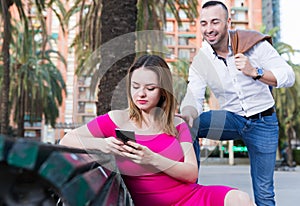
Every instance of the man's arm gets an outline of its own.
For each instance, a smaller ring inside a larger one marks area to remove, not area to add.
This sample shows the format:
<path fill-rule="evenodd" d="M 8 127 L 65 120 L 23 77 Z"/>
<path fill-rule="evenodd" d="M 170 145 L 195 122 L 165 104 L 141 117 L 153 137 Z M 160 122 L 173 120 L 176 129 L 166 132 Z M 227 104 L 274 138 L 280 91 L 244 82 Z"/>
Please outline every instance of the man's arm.
<path fill-rule="evenodd" d="M 252 66 L 247 56 L 241 53 L 239 53 L 235 55 L 235 60 L 236 68 L 241 71 L 242 71 L 244 75 L 251 77 L 254 79 L 257 77 L 257 68 Z M 262 69 L 264 73 L 258 80 L 268 85 L 276 87 L 277 85 L 277 80 L 273 73 L 272 72 L 268 70 L 263 70 L 265 69 L 261 68 Z"/>
<path fill-rule="evenodd" d="M 188 78 L 189 82 L 187 86 L 187 90 L 184 98 L 181 104 L 180 111 L 181 109 L 181 115 L 180 116 L 192 127 L 193 124 L 193 120 L 198 117 L 198 115 L 202 112 L 203 108 L 203 103 L 205 94 L 206 84 L 206 83 L 203 78 L 203 70 L 199 69 L 203 66 L 203 60 L 201 63 L 200 59 L 200 56 L 201 52 L 198 53 L 195 57 L 189 69 L 189 76 Z"/>
<path fill-rule="evenodd" d="M 295 80 L 295 74 L 292 68 L 286 61 L 276 50 L 272 45 L 265 41 L 263 41 L 255 46 L 255 55 L 259 60 L 261 62 L 261 66 L 265 71 L 265 77 L 261 78 L 260 80 L 265 83 L 271 86 L 273 81 L 273 86 L 277 88 L 287 87 L 291 87 L 294 84 Z M 276 78 L 276 84 L 274 84 L 275 80 L 271 78 Z"/>

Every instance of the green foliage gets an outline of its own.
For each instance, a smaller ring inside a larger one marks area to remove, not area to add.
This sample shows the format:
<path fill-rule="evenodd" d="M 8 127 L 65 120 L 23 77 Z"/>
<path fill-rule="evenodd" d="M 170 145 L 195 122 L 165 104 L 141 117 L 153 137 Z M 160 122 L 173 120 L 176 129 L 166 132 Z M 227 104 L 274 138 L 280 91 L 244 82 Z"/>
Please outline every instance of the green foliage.
<path fill-rule="evenodd" d="M 19 120 L 19 115 L 23 113 L 41 116 L 44 114 L 46 124 L 50 124 L 54 127 L 56 118 L 59 116 L 58 106 L 62 104 L 63 96 L 62 92 L 66 92 L 66 86 L 63 78 L 59 70 L 56 65 L 55 59 L 62 62 L 66 65 L 65 59 L 63 57 L 58 51 L 51 49 L 44 49 L 44 40 L 38 30 L 30 30 L 26 35 L 21 29 L 23 25 L 17 22 L 15 22 L 13 33 L 14 38 L 11 47 L 11 77 L 10 102 L 11 100 L 15 112 L 14 119 L 17 123 Z M 53 40 L 52 36 L 47 36 L 46 40 L 48 41 Z M 25 110 L 21 111 L 23 107 L 19 106 L 20 102 L 23 104 Z"/>
<path fill-rule="evenodd" d="M 300 65 L 293 63 L 292 57 L 300 51 L 293 49 L 292 45 L 282 42 L 278 41 L 273 44 L 274 47 L 282 57 L 286 59 L 287 63 L 292 67 L 295 73 L 296 79 L 295 83 L 292 87 L 288 88 L 273 89 L 273 95 L 275 100 L 276 106 L 276 110 L 278 118 L 280 130 L 279 131 L 279 136 L 280 146 L 284 142 L 288 142 L 290 148 L 291 139 L 297 138 L 297 134 L 300 133 L 300 115 L 299 111 L 300 105 L 300 92 L 299 94 L 300 85 L 299 81 L 297 81 L 300 77 Z M 276 27 L 268 32 L 269 35 L 274 36 L 279 29 Z M 264 32 L 264 29 L 261 31 Z"/>
<path fill-rule="evenodd" d="M 186 92 L 187 87 L 188 75 L 188 70 L 190 62 L 186 59 L 181 59 L 171 63 L 171 68 L 173 76 L 173 80 L 174 94 L 177 101 L 177 104 L 180 105 L 183 99 Z"/>

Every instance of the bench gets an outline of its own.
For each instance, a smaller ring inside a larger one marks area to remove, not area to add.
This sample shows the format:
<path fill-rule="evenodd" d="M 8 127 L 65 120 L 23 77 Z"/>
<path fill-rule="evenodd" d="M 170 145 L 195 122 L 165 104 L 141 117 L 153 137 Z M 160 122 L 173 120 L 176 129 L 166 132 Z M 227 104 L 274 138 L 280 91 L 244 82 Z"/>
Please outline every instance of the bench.
<path fill-rule="evenodd" d="M 0 136 L 0 180 L 1 184 L 0 191 L 0 205 L 16 206 L 35 205 L 57 205 L 84 206 L 89 205 L 93 206 L 106 205 L 133 205 L 131 197 L 117 169 L 113 156 L 102 153 L 98 151 L 88 151 L 56 145 L 47 144 L 22 138 L 15 139 L 8 137 Z"/>

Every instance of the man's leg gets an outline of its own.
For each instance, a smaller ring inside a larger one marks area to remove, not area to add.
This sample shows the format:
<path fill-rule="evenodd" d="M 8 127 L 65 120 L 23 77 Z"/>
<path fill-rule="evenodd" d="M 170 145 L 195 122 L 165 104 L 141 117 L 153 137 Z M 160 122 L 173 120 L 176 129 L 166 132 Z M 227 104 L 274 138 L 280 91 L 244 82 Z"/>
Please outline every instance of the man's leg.
<path fill-rule="evenodd" d="M 207 112 L 203 112 L 199 117 L 199 118 L 194 121 L 193 132 L 195 133 L 196 131 L 197 140 L 194 141 L 194 146 L 196 153 L 197 156 L 198 154 L 197 160 L 200 166 L 200 152 L 199 139 L 197 138 L 206 138 L 214 140 L 228 140 L 237 139 L 241 138 L 241 137 L 237 131 L 238 126 L 235 121 L 234 118 L 234 114 L 231 113 L 223 110 L 212 110 Z"/>
<path fill-rule="evenodd" d="M 198 168 L 200 168 L 200 159 L 201 161 L 200 154 L 200 149 L 199 140 L 200 139 L 196 138 L 193 143 L 193 145 L 195 152 L 195 156 L 196 154 Z"/>
<path fill-rule="evenodd" d="M 276 152 L 278 144 L 278 124 L 275 112 L 272 116 L 267 116 L 260 119 L 252 120 L 248 120 L 247 124 L 243 130 L 243 139 L 247 147 L 250 160 L 251 168 L 251 174 L 255 201 L 258 206 L 271 206 L 275 205 L 274 192 L 274 184 L 273 180 L 274 176 L 274 171 L 276 160 Z"/>
<path fill-rule="evenodd" d="M 248 149 L 251 167 L 251 174 L 256 204 L 260 206 L 263 205 L 267 205 L 271 206 L 275 204 L 274 197 L 274 191 L 273 178 L 276 159 L 276 151 L 278 143 L 278 124 L 275 112 L 272 116 L 267 116 L 257 120 L 248 120 L 238 115 L 225 111 L 209 111 L 201 114 L 200 117 L 198 136 L 218 140 L 226 140 L 242 138 Z"/>
<path fill-rule="evenodd" d="M 195 152 L 195 153 L 197 160 L 198 167 L 200 170 L 200 161 L 201 159 L 200 150 L 199 137 L 197 136 L 198 131 L 199 119 L 195 119 L 193 123 L 193 127 L 189 129 L 191 130 L 190 131 L 194 141 L 193 140 L 193 145 Z"/>
<path fill-rule="evenodd" d="M 207 139 L 218 140 L 226 140 L 241 139 L 241 136 L 239 130 L 243 127 L 243 123 L 238 122 L 235 116 L 237 116 L 236 115 L 230 112 L 222 110 L 212 110 L 207 112 L 203 112 L 199 117 L 199 122 L 198 137 L 209 138 Z"/>

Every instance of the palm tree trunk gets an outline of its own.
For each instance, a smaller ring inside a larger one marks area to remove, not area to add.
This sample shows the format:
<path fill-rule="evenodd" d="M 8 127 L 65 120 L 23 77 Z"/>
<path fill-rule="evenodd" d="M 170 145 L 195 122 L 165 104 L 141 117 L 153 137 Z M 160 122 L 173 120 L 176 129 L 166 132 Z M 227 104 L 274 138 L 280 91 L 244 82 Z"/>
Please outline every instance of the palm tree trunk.
<path fill-rule="evenodd" d="M 23 82 L 23 76 L 21 76 L 20 93 L 20 95 L 18 101 L 18 118 L 17 125 L 18 123 L 17 132 L 17 136 L 20 137 L 24 137 L 24 125 L 25 107 L 25 94 Z"/>
<path fill-rule="evenodd" d="M 9 122 L 9 99 L 10 77 L 10 58 L 9 47 L 11 38 L 10 23 L 10 18 L 9 9 L 8 11 L 9 6 L 7 0 L 1 0 L 2 10 L 2 14 L 4 23 L 4 27 L 3 42 L 2 49 L 4 69 L 3 76 L 2 98 L 1 105 L 0 109 L 1 109 L 0 125 L 1 125 L 0 129 L 0 133 L 3 134 L 8 134 Z"/>
<path fill-rule="evenodd" d="M 98 94 L 97 111 L 97 115 L 103 114 L 111 110 L 113 93 L 115 92 L 116 87 L 119 83 L 126 75 L 128 69 L 134 60 L 135 56 L 135 39 L 134 35 L 130 35 L 130 38 L 124 39 L 124 43 L 117 45 L 113 45 L 110 47 L 105 47 L 105 49 L 101 49 L 101 53 L 102 61 L 99 69 L 103 71 L 108 70 L 101 79 L 98 86 L 99 90 Z M 136 31 L 137 9 L 136 4 L 138 0 L 129 0 L 125 1 L 113 0 L 108 1 L 102 1 L 101 28 L 101 45 L 113 39 L 122 35 Z M 125 90 L 119 90 L 116 96 L 121 97 L 115 103 L 122 106 L 125 100 L 126 103 L 126 94 Z M 124 51 L 131 54 L 119 59 L 115 58 L 117 52 Z"/>

